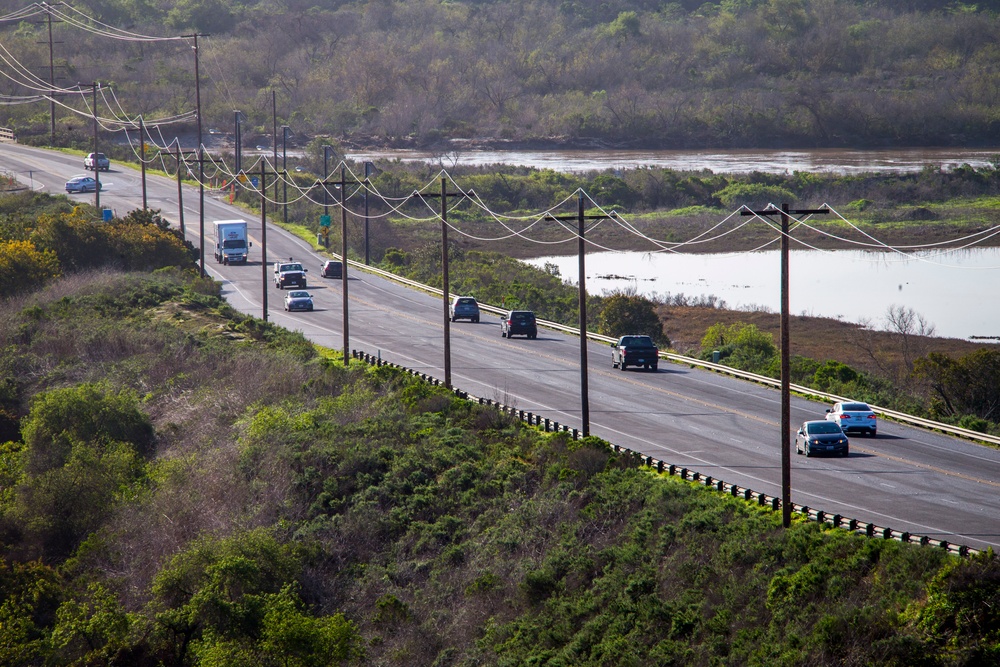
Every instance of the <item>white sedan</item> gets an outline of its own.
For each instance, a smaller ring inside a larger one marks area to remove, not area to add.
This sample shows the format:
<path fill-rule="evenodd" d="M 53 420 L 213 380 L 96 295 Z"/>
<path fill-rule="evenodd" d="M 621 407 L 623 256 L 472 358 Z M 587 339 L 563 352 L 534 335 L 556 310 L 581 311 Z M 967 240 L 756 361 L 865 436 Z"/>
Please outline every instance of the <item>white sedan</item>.
<path fill-rule="evenodd" d="M 861 402 L 839 402 L 826 411 L 826 420 L 837 422 L 845 433 L 854 431 L 870 435 L 872 437 L 876 437 L 877 431 L 877 416 L 867 403 Z"/>

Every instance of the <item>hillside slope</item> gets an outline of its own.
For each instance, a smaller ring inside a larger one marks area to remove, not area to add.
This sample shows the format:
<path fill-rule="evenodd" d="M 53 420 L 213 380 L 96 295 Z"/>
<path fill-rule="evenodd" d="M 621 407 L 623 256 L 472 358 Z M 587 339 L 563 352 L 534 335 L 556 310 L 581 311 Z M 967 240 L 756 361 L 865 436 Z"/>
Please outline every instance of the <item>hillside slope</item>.
<path fill-rule="evenodd" d="M 577 444 L 563 435 L 547 435 L 388 368 L 344 367 L 296 335 L 233 312 L 192 274 L 165 270 L 155 274 L 89 273 L 58 280 L 43 291 L 0 302 L 0 364 L 5 370 L 3 406 L 6 419 L 22 418 L 19 436 L 3 446 L 0 493 L 0 659 L 4 664 L 221 665 L 471 665 L 476 664 L 619 665 L 984 664 L 1000 657 L 1000 564 L 991 553 L 964 562 L 932 550 L 796 523 L 787 531 L 769 511 L 652 473 L 593 438 Z"/>

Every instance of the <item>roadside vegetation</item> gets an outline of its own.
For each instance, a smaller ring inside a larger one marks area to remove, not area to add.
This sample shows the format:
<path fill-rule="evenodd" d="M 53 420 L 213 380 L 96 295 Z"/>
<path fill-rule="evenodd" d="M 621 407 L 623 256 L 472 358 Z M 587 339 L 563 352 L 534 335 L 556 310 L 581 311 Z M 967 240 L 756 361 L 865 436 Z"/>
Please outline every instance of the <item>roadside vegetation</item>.
<path fill-rule="evenodd" d="M 785 531 L 775 513 L 648 470 L 594 437 L 576 443 L 563 434 L 547 434 L 390 368 L 349 365 L 296 334 L 234 311 L 219 297 L 218 285 L 200 278 L 180 246 L 173 266 L 121 268 L 110 250 L 103 255 L 112 265 L 71 267 L 55 249 L 60 274 L 0 299 L 0 408 L 0 663 L 7 665 L 237 666 L 555 664 L 574 665 L 798 665 L 802 664 L 979 665 L 1000 660 L 1000 563 L 991 552 L 964 560 L 934 549 L 863 537 L 797 520 Z M 141 257 L 161 246 L 155 222 L 144 222 L 132 248 Z M 96 221 L 93 209 L 58 213 Z"/>

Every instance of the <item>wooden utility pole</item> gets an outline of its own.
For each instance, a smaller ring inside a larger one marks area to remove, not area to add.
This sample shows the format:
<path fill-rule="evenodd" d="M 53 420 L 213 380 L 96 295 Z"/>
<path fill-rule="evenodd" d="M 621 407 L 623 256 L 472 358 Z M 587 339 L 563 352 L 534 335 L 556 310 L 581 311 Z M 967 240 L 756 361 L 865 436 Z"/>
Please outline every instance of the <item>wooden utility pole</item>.
<path fill-rule="evenodd" d="M 587 326 L 585 250 L 585 221 L 609 219 L 613 215 L 585 215 L 584 206 L 584 193 L 581 189 L 578 194 L 578 211 L 575 216 L 571 215 L 555 216 L 547 215 L 545 219 L 557 221 L 578 221 L 578 260 L 579 282 L 578 286 L 580 349 L 581 385 L 581 432 L 584 437 L 590 436 L 589 411 L 589 385 L 587 339 Z"/>
<path fill-rule="evenodd" d="M 206 274 L 205 265 L 205 234 L 204 225 L 205 221 L 204 208 L 204 161 L 203 138 L 203 127 L 200 94 L 200 72 L 198 38 L 200 34 L 196 33 L 193 36 L 194 40 L 195 62 L 196 94 L 197 129 L 199 172 L 199 238 L 200 274 L 203 278 Z"/>
<path fill-rule="evenodd" d="M 267 260 L 266 219 L 266 172 L 265 168 L 266 162 L 261 156 L 261 169 L 259 189 L 260 195 L 261 221 L 261 233 L 262 257 L 261 261 L 262 271 L 262 318 L 265 323 L 268 319 L 268 294 L 269 284 L 267 272 L 268 265 Z"/>
<path fill-rule="evenodd" d="M 53 48 L 52 17 L 51 13 L 47 11 L 48 44 L 49 48 L 49 75 L 50 95 L 54 94 L 54 63 Z M 55 113 L 55 100 L 50 98 L 49 102 L 50 108 L 50 141 L 53 146 L 55 145 L 56 124 Z"/>
<path fill-rule="evenodd" d="M 421 198 L 440 197 L 441 201 L 440 213 L 442 242 L 442 288 L 443 310 L 444 358 L 444 381 L 446 388 L 452 389 L 451 377 L 450 310 L 449 265 L 447 207 L 447 197 L 465 196 L 465 193 L 448 193 L 446 189 L 446 177 L 441 177 L 441 190 L 439 194 L 431 193 L 416 193 L 412 196 Z"/>
<path fill-rule="evenodd" d="M 782 507 L 782 523 L 785 528 L 790 527 L 792 506 L 791 497 L 790 466 L 791 436 L 790 391 L 789 270 L 789 214 L 802 215 L 829 214 L 829 208 L 790 210 L 787 203 L 783 203 L 780 210 L 770 207 L 760 211 L 743 210 L 740 215 L 767 216 L 777 214 L 781 215 L 781 271 L 780 275 L 781 305 L 780 328 L 781 435 Z"/>
<path fill-rule="evenodd" d="M 345 167 L 341 166 L 340 191 L 341 225 L 342 242 L 341 247 L 342 279 L 343 347 L 344 363 L 345 367 L 349 366 L 350 355 L 349 336 L 349 304 L 348 259 L 346 197 Z"/>
<path fill-rule="evenodd" d="M 147 202 L 146 160 L 145 151 L 145 131 L 143 118 L 140 115 L 139 119 L 140 141 L 140 151 L 141 179 L 142 201 L 142 207 L 144 212 L 148 209 Z"/>
<path fill-rule="evenodd" d="M 177 171 L 178 209 L 179 223 L 182 239 L 186 240 L 186 233 L 183 202 L 182 177 L 182 163 L 186 168 L 186 163 L 182 162 L 182 149 L 178 140 L 176 153 Z"/>
<path fill-rule="evenodd" d="M 97 105 L 97 90 L 99 86 L 99 82 L 92 82 L 93 106 L 93 151 L 94 155 L 93 160 L 93 166 L 95 182 L 95 207 L 102 216 L 101 210 L 100 197 L 101 186 L 99 173 L 100 171 L 98 161 L 98 128 Z"/>

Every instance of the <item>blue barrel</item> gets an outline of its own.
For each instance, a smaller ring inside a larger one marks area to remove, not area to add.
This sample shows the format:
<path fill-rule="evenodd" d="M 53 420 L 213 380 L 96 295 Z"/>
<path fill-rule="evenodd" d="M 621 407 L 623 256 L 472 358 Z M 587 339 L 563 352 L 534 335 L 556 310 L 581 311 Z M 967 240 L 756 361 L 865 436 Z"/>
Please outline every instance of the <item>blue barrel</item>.
<path fill-rule="evenodd" d="M 109 208 L 104 208 L 102 212 L 102 217 L 104 222 L 111 222 L 113 215 L 113 211 Z"/>

